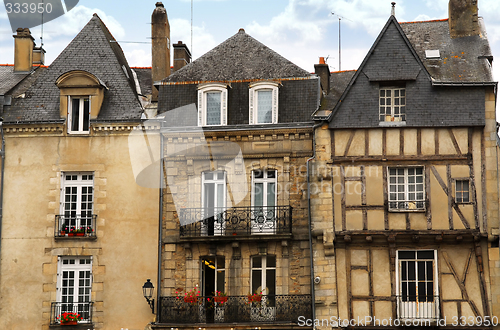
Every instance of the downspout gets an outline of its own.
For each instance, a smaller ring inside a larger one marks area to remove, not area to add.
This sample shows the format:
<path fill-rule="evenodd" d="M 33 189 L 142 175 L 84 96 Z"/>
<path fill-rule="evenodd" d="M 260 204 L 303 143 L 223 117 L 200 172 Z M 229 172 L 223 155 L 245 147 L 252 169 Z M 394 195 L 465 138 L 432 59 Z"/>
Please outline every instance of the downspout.
<path fill-rule="evenodd" d="M 157 282 L 157 286 L 156 309 L 156 323 L 161 323 L 161 315 L 160 311 L 161 301 L 161 281 L 162 253 L 162 235 L 163 213 L 163 183 L 164 177 L 163 173 L 164 167 L 164 151 L 162 129 L 163 125 L 160 122 L 160 130 L 159 134 L 160 142 L 160 163 L 159 165 L 160 173 L 159 181 L 160 179 L 159 200 L 159 207 L 158 240 L 158 259 Z"/>
<path fill-rule="evenodd" d="M 2 231 L 3 213 L 3 204 L 4 186 L 5 164 L 5 143 L 2 118 L 0 118 L 0 126 L 1 144 L 1 148 L 0 152 L 1 158 L 1 169 L 0 190 L 0 256 L 1 254 Z"/>
<path fill-rule="evenodd" d="M 313 156 L 306 161 L 307 165 L 307 184 L 308 192 L 307 190 L 308 206 L 308 225 L 309 229 L 308 231 L 309 239 L 310 261 L 310 268 L 311 274 L 310 278 L 312 306 L 312 319 L 314 323 L 315 317 L 315 300 L 314 277 L 314 264 L 313 255 L 312 232 L 311 205 L 310 190 L 310 177 L 309 179 L 310 174 L 309 165 L 311 160 L 315 159 L 316 154 L 315 139 L 315 129 L 321 126 L 323 122 L 319 122 L 321 123 L 315 124 L 312 128 L 313 132 L 312 137 Z"/>

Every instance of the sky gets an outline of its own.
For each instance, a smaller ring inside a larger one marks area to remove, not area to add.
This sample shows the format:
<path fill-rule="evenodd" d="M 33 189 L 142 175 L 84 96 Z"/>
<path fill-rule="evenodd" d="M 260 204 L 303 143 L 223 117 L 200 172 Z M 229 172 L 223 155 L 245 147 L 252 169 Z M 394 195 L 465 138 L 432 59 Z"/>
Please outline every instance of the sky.
<path fill-rule="evenodd" d="M 448 18 L 448 0 L 163 0 L 170 22 L 172 43 L 182 40 L 190 48 L 194 60 L 236 33 L 241 27 L 250 35 L 309 72 L 314 72 L 314 64 L 319 63 L 319 57 L 325 57 L 332 71 L 357 69 L 391 14 L 391 2 L 396 1 L 396 17 L 399 22 Z M 91 18 L 93 13 L 97 13 L 120 44 L 131 67 L 151 67 L 151 31 L 150 20 L 156 1 L 108 0 L 80 0 L 77 6 L 65 14 L 45 24 L 43 28 L 43 46 L 46 51 L 46 65 L 50 64 Z M 484 18 L 491 48 L 496 59 L 493 64 L 495 80 L 500 76 L 500 65 L 495 65 L 500 59 L 500 0 L 479 0 L 479 15 Z M 0 64 L 13 64 L 14 40 L 5 7 L 0 5 Z M 36 44 L 40 46 L 41 26 L 31 28 Z M 340 19 L 341 54 L 339 63 L 339 17 Z"/>

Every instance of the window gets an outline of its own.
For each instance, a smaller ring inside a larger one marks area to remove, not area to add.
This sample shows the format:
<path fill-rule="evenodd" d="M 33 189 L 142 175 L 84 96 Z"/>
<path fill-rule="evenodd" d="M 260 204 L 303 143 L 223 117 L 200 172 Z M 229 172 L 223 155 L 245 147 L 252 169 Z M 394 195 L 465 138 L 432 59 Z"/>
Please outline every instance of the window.
<path fill-rule="evenodd" d="M 464 179 L 466 180 L 455 180 L 455 202 L 458 203 L 469 203 L 470 201 L 470 195 L 469 188 L 470 184 L 468 179 Z"/>
<path fill-rule="evenodd" d="M 212 235 L 224 235 L 225 227 L 225 221 L 223 211 L 224 213 L 226 202 L 226 176 L 224 171 L 203 172 L 203 187 L 202 194 L 204 215 L 203 216 L 204 219 L 202 225 L 202 234 L 211 236 Z"/>
<path fill-rule="evenodd" d="M 414 167 L 408 168 L 398 167 L 388 168 L 389 186 L 389 191 L 388 195 L 389 199 L 389 211 L 398 211 L 421 210 L 425 209 L 424 190 L 424 171 L 423 167 Z"/>
<path fill-rule="evenodd" d="M 276 296 L 276 256 L 272 255 L 268 255 L 266 256 L 254 256 L 251 260 L 251 293 L 262 293 L 262 299 L 260 303 L 253 305 L 252 303 L 251 316 L 252 321 L 267 320 L 275 316 Z"/>
<path fill-rule="evenodd" d="M 252 220 L 252 234 L 266 234 L 275 233 L 276 229 L 276 218 L 277 214 L 276 205 L 276 200 L 277 196 L 276 191 L 276 170 L 256 170 L 252 172 L 252 214 L 253 212 Z"/>
<path fill-rule="evenodd" d="M 60 219 L 60 230 L 69 233 L 79 230 L 87 234 L 95 232 L 95 223 L 93 213 L 93 173 L 79 172 L 73 173 L 69 172 L 62 173 L 61 195 L 60 210 L 61 214 Z"/>
<path fill-rule="evenodd" d="M 198 126 L 214 126 L 227 125 L 227 85 L 214 83 L 212 84 L 206 84 L 198 87 Z"/>
<path fill-rule="evenodd" d="M 250 85 L 249 98 L 249 124 L 272 124 L 278 122 L 278 84 L 274 82 L 259 82 Z"/>
<path fill-rule="evenodd" d="M 405 115 L 406 98 L 405 97 L 405 87 L 380 87 L 379 104 L 379 108 L 380 114 L 379 119 L 382 123 L 383 121 L 390 122 L 403 122 L 406 120 Z"/>
<path fill-rule="evenodd" d="M 81 315 L 83 321 L 91 322 L 91 297 L 92 275 L 92 261 L 91 257 L 60 257 L 58 267 L 57 299 L 55 315 L 59 316 L 64 313 L 77 313 Z"/>
<path fill-rule="evenodd" d="M 438 318 L 439 306 L 437 282 L 437 250 L 419 250 L 417 251 L 398 251 L 397 256 L 397 267 L 396 271 L 398 279 L 397 283 L 398 287 L 398 314 L 399 318 L 408 319 L 413 319 L 417 318 L 424 319 L 434 319 Z"/>
<path fill-rule="evenodd" d="M 202 285 L 201 289 L 201 296 L 214 296 L 216 291 L 225 292 L 225 260 L 224 256 L 217 256 L 215 257 L 202 257 L 201 262 L 201 281 Z"/>
<path fill-rule="evenodd" d="M 70 97 L 68 109 L 68 133 L 89 133 L 90 109 L 90 101 L 89 97 Z"/>

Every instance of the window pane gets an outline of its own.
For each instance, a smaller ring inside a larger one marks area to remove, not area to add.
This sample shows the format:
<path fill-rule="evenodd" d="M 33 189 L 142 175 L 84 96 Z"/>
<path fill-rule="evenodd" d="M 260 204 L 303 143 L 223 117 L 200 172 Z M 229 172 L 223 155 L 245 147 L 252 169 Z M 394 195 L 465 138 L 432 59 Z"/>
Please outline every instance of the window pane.
<path fill-rule="evenodd" d="M 79 130 L 80 112 L 80 99 L 78 99 L 74 98 L 73 100 L 72 98 L 72 103 L 71 122 L 71 131 L 77 131 Z"/>
<path fill-rule="evenodd" d="M 272 91 L 270 90 L 263 90 L 257 92 L 257 96 L 258 114 L 257 122 L 260 123 L 272 123 Z"/>
<path fill-rule="evenodd" d="M 254 206 L 263 206 L 263 183 L 254 183 Z"/>
<path fill-rule="evenodd" d="M 259 291 L 263 289 L 261 286 L 262 276 L 262 271 L 260 270 L 252 270 L 252 282 L 251 293 L 255 293 L 258 289 Z"/>
<path fill-rule="evenodd" d="M 252 258 L 252 268 L 261 268 L 262 266 L 262 257 L 258 256 Z"/>
<path fill-rule="evenodd" d="M 275 206 L 275 183 L 268 183 L 267 192 L 267 206 L 271 206 L 269 207 Z"/>
<path fill-rule="evenodd" d="M 417 251 L 417 258 L 420 259 L 434 259 L 434 251 L 430 250 L 431 251 L 426 250 L 428 251 Z"/>
<path fill-rule="evenodd" d="M 399 251 L 398 254 L 398 258 L 401 259 L 415 259 L 415 251 Z"/>
<path fill-rule="evenodd" d="M 207 125 L 221 125 L 221 92 L 210 92 L 206 94 L 206 101 L 207 103 L 206 108 L 207 110 L 206 117 L 207 115 L 206 122 Z"/>
<path fill-rule="evenodd" d="M 267 265 L 268 269 L 270 267 L 276 267 L 276 256 L 269 255 L 268 257 L 267 255 Z"/>

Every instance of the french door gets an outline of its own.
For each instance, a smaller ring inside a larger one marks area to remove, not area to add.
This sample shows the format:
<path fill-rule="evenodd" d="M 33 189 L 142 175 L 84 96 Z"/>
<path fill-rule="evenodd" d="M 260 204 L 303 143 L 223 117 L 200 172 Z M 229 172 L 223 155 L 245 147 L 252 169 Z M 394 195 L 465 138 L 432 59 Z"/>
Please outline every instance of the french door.
<path fill-rule="evenodd" d="M 225 218 L 224 214 L 226 203 L 226 173 L 222 171 L 203 172 L 203 187 L 202 191 L 203 209 L 203 213 L 202 234 L 210 236 L 217 235 L 224 235 L 225 227 Z"/>

